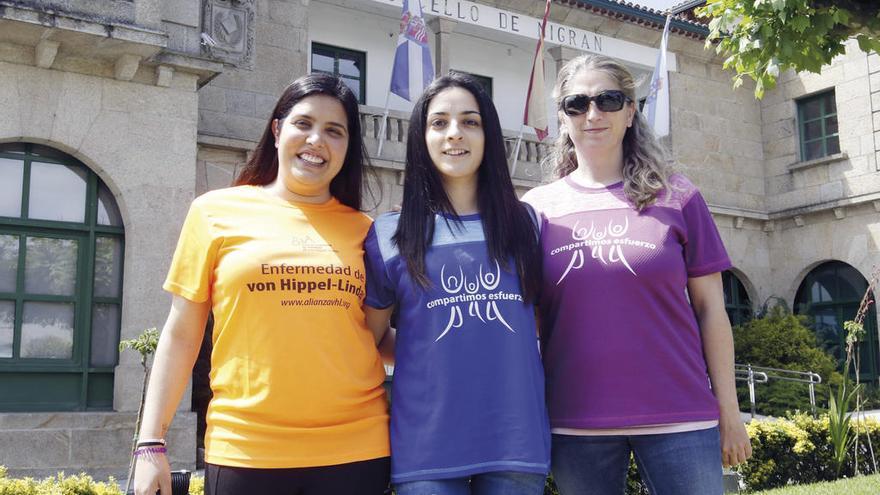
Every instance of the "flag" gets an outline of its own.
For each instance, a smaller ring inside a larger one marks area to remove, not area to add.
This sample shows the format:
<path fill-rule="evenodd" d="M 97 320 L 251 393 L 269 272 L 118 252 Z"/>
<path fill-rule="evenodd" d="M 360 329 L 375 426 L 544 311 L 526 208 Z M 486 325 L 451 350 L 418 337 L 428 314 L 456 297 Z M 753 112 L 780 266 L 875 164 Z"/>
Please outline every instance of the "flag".
<path fill-rule="evenodd" d="M 547 0 L 532 68 L 526 100 L 526 104 L 523 119 L 523 124 L 532 127 L 535 131 L 539 140 L 543 140 L 548 134 L 548 123 L 545 96 L 544 61 L 543 46 L 546 27 L 550 6 L 550 0 Z"/>
<path fill-rule="evenodd" d="M 670 26 L 672 15 L 668 15 L 662 36 L 657 60 L 651 81 L 650 89 L 645 104 L 645 112 L 648 123 L 653 129 L 656 136 L 661 137 L 668 135 L 670 131 L 670 119 L 669 96 L 667 64 L 667 46 Z"/>
<path fill-rule="evenodd" d="M 428 41 L 428 31 L 423 18 L 419 0 L 403 0 L 402 12 L 398 42 L 393 65 L 393 69 L 390 88 L 391 92 L 409 101 L 414 101 L 435 76 Z"/>

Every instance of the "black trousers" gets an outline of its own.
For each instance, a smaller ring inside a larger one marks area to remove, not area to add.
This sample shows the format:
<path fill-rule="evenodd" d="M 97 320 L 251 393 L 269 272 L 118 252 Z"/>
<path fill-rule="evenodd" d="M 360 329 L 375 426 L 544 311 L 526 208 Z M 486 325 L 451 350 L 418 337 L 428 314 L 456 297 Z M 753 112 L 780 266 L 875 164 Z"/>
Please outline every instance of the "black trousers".
<path fill-rule="evenodd" d="M 389 490 L 390 472 L 390 457 L 329 466 L 297 468 L 266 469 L 233 467 L 207 464 L 205 473 L 206 485 L 206 495 L 384 495 Z"/>

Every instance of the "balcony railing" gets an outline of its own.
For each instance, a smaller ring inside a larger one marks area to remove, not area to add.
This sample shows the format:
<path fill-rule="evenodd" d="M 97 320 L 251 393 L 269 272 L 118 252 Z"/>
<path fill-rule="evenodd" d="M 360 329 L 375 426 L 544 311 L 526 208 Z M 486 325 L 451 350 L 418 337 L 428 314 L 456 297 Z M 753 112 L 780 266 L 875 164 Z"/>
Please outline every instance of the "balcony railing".
<path fill-rule="evenodd" d="M 374 164 L 379 167 L 400 170 L 404 169 L 406 139 L 409 129 L 409 114 L 398 111 L 389 111 L 384 136 L 380 136 L 383 110 L 382 108 L 360 105 L 360 114 L 362 133 L 369 154 Z M 542 182 L 542 173 L 541 162 L 550 152 L 550 142 L 539 142 L 533 137 L 524 137 L 520 145 L 518 158 L 513 176 L 515 183 L 526 186 L 533 186 Z M 511 169 L 514 164 L 513 154 L 516 144 L 516 132 L 504 131 L 504 141 L 508 159 L 508 165 Z M 381 155 L 377 157 L 378 146 L 380 139 L 384 140 Z"/>

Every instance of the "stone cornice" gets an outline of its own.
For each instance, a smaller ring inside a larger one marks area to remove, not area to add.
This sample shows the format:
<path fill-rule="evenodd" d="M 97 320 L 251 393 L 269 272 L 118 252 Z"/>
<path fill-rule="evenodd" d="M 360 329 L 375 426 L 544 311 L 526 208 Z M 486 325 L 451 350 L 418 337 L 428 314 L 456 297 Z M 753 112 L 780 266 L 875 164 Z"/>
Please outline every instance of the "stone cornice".
<path fill-rule="evenodd" d="M 737 218 L 743 218 L 767 222 L 778 222 L 784 220 L 793 219 L 797 225 L 802 222 L 804 218 L 822 213 L 831 212 L 839 219 L 845 218 L 846 209 L 871 203 L 876 211 L 880 213 L 880 192 L 875 192 L 829 201 L 819 202 L 802 206 L 769 212 L 765 212 L 728 206 L 712 204 L 708 205 L 711 213 L 715 215 Z"/>
<path fill-rule="evenodd" d="M 620 0 L 556 0 L 556 2 L 581 8 L 609 17 L 635 23 L 659 30 L 663 30 L 666 18 L 664 13 L 656 10 Z M 704 39 L 708 36 L 709 31 L 706 25 L 693 21 L 681 16 L 675 16 L 671 22 L 670 31 L 687 37 Z"/>
<path fill-rule="evenodd" d="M 16 2 L 0 0 L 0 20 L 10 20 L 44 27 L 91 35 L 160 48 L 167 46 L 167 35 L 163 32 L 132 24 L 125 24 L 113 20 L 101 19 L 96 16 L 90 16 L 51 9 L 38 9 Z"/>

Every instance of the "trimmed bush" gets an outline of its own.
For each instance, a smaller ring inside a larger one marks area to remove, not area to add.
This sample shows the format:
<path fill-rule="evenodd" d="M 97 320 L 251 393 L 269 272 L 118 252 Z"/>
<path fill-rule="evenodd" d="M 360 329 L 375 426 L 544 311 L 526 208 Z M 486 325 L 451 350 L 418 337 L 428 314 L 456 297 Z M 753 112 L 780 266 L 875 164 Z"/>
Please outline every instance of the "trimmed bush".
<path fill-rule="evenodd" d="M 733 329 L 736 363 L 798 371 L 812 371 L 822 376 L 822 383 L 815 388 L 819 408 L 826 405 L 830 393 L 829 384 L 837 388 L 842 381 L 836 361 L 820 347 L 813 332 L 807 325 L 808 321 L 806 317 L 791 314 L 787 309 L 777 306 L 770 309 L 764 317 L 752 320 Z M 757 410 L 760 414 L 782 417 L 789 411 L 810 411 L 808 384 L 774 380 L 767 383 L 755 385 Z M 745 409 L 749 407 L 747 384 L 738 381 L 737 388 L 741 408 Z"/>
<path fill-rule="evenodd" d="M 828 428 L 828 416 L 824 415 L 817 419 L 804 414 L 795 414 L 786 419 L 754 421 L 747 425 L 747 431 L 752 441 L 753 455 L 749 461 L 737 469 L 744 479 L 747 489 L 751 491 L 775 488 L 795 484 L 808 484 L 836 479 Z M 859 430 L 859 473 L 872 474 L 874 470 L 867 440 L 869 434 L 876 455 L 880 456 L 880 423 L 872 418 L 853 425 Z M 841 475 L 849 477 L 855 474 L 855 460 L 851 448 Z"/>
<path fill-rule="evenodd" d="M 97 482 L 92 477 L 85 474 L 66 476 L 63 472 L 51 477 L 40 480 L 26 477 L 19 479 L 7 477 L 7 470 L 4 466 L 0 466 L 0 495 L 123 495 L 122 491 L 115 480 L 111 478 L 106 482 Z M 192 476 L 190 486 L 189 495 L 204 495 L 204 478 Z"/>
<path fill-rule="evenodd" d="M 189 489 L 189 495 L 204 495 L 205 481 L 203 477 L 199 477 L 193 476 L 191 479 Z"/>
<path fill-rule="evenodd" d="M 39 481 L 32 478 L 15 479 L 6 477 L 6 469 L 0 466 L 0 495 L 122 495 L 122 492 L 112 478 L 107 482 L 97 482 L 91 477 L 85 474 L 66 476 L 62 473 Z"/>

